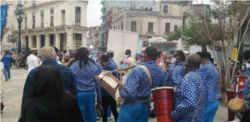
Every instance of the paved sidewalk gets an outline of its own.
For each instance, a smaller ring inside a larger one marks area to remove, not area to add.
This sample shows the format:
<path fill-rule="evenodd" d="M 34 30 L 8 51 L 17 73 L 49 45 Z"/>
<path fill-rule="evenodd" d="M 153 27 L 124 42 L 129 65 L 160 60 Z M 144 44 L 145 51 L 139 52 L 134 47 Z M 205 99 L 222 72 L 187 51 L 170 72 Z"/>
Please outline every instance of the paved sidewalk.
<path fill-rule="evenodd" d="M 27 75 L 27 70 L 21 69 L 11 69 L 11 78 L 9 81 L 5 82 L 5 96 L 4 101 L 5 107 L 2 114 L 1 115 L 1 122 L 17 122 L 20 116 L 21 101 L 22 97 L 23 88 Z M 225 107 L 219 107 L 219 109 L 217 112 L 214 122 L 227 122 L 227 108 Z M 155 119 L 150 119 L 149 122 L 157 122 L 157 120 Z M 114 119 L 110 121 L 110 122 L 114 122 Z M 100 122 L 102 121 L 97 121 Z"/>

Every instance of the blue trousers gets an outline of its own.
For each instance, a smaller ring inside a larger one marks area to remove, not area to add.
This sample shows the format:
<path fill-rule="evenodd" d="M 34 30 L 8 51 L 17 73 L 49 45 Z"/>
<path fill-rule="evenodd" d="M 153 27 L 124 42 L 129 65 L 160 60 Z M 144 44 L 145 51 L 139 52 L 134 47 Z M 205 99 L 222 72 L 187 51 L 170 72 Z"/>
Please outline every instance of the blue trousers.
<path fill-rule="evenodd" d="M 6 82 L 10 77 L 10 66 L 4 66 L 4 70 L 5 78 Z"/>
<path fill-rule="evenodd" d="M 148 105 L 132 105 L 124 104 L 121 108 L 119 114 L 117 122 L 147 122 L 149 118 Z"/>
<path fill-rule="evenodd" d="M 203 120 L 203 122 L 213 122 L 214 120 L 214 118 L 218 109 L 220 103 L 219 100 L 218 101 L 212 102 L 208 102 L 206 108 Z"/>
<path fill-rule="evenodd" d="M 80 108 L 83 118 L 84 121 L 87 122 L 96 122 L 96 118 L 95 103 L 95 94 L 97 93 L 93 92 L 78 92 L 77 96 L 78 98 L 78 104 Z"/>
<path fill-rule="evenodd" d="M 108 118 L 112 117 L 111 116 L 111 109 L 109 105 L 107 113 Z"/>

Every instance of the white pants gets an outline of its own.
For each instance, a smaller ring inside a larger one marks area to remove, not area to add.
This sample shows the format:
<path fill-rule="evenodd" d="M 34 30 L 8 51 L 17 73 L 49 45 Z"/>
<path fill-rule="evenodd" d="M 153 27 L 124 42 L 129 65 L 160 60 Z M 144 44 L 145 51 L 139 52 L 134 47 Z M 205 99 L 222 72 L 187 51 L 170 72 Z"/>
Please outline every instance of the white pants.
<path fill-rule="evenodd" d="M 0 103 L 4 102 L 3 101 L 4 95 L 4 84 L 5 84 L 3 72 L 0 70 Z"/>

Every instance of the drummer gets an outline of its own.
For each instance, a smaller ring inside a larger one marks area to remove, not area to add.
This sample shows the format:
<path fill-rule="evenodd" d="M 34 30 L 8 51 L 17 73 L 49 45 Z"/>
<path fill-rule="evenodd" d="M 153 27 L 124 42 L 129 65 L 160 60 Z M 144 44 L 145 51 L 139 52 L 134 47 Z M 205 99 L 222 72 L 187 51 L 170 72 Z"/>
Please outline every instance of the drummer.
<path fill-rule="evenodd" d="M 185 56 L 183 52 L 184 51 L 176 51 L 173 56 L 171 60 L 171 61 L 173 64 L 169 66 L 168 71 L 169 75 L 170 73 L 169 83 L 168 81 L 168 86 L 178 86 L 178 85 L 181 81 L 183 77 L 185 74 L 185 70 L 183 64 L 185 61 Z"/>
<path fill-rule="evenodd" d="M 139 66 L 136 66 L 130 73 L 127 78 L 127 80 L 124 86 L 119 88 L 120 90 L 120 96 L 125 99 L 124 103 L 121 108 L 119 113 L 118 122 L 147 122 L 149 117 L 149 108 L 151 91 L 149 78 L 145 71 Z M 168 77 L 166 73 L 156 64 L 157 54 L 157 49 L 154 47 L 150 46 L 145 49 L 144 58 L 144 62 L 140 65 L 143 65 L 147 67 L 151 75 L 152 79 L 152 88 L 156 87 L 165 86 L 167 85 L 167 81 Z"/>
<path fill-rule="evenodd" d="M 107 115 L 109 105 L 110 107 L 115 119 L 115 121 L 117 121 L 118 115 L 117 106 L 116 108 L 116 103 L 115 99 L 108 94 L 106 90 L 102 89 L 102 104 L 104 111 L 104 116 L 102 117 L 102 121 L 105 122 L 107 122 Z M 117 69 L 116 68 L 111 62 L 110 64 L 110 60 L 108 55 L 101 55 L 101 61 L 98 65 L 99 70 L 103 70 L 110 71 Z M 117 77 L 117 72 L 113 72 L 112 74 L 116 77 Z"/>
<path fill-rule="evenodd" d="M 202 77 L 199 71 L 199 69 L 201 62 L 201 58 L 199 55 L 195 54 L 191 54 L 187 59 L 187 60 L 184 65 L 185 65 L 185 70 L 187 74 L 185 75 L 177 88 L 177 90 L 175 100 L 175 108 L 170 115 L 169 118 L 178 122 L 188 122 L 192 121 L 195 122 L 199 122 L 203 121 L 203 116 L 205 111 L 207 100 L 207 94 L 206 89 L 204 85 L 204 80 L 203 82 Z"/>
<path fill-rule="evenodd" d="M 242 89 L 238 92 L 236 93 L 238 94 L 242 94 L 243 92 L 243 97 L 244 101 L 248 101 L 247 109 L 250 109 L 250 101 L 248 100 L 250 100 L 248 96 L 250 93 L 250 77 L 248 77 L 248 79 L 246 81 L 244 89 Z M 249 61 L 250 59 L 250 51 L 246 51 L 245 53 L 244 51 L 243 57 L 245 61 Z"/>
<path fill-rule="evenodd" d="M 208 87 L 208 101 L 207 105 L 206 110 L 203 121 L 206 122 L 212 122 L 214 121 L 214 117 L 219 106 L 220 102 L 219 100 L 221 96 L 219 93 L 219 75 L 215 66 L 210 62 L 211 54 L 207 51 L 204 51 L 196 53 L 201 56 L 202 60 L 202 66 L 200 67 L 201 75 L 202 73 L 204 77 L 204 81 Z"/>

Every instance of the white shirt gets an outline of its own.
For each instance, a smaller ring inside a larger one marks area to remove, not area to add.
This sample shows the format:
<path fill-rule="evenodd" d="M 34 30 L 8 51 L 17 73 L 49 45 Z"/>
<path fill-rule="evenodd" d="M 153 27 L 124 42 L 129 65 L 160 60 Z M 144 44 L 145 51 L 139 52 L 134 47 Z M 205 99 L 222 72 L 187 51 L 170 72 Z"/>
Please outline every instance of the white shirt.
<path fill-rule="evenodd" d="M 28 69 L 28 73 L 33 69 L 37 67 L 38 65 L 39 67 L 39 61 L 38 57 L 33 54 L 30 54 L 27 59 Z"/>

